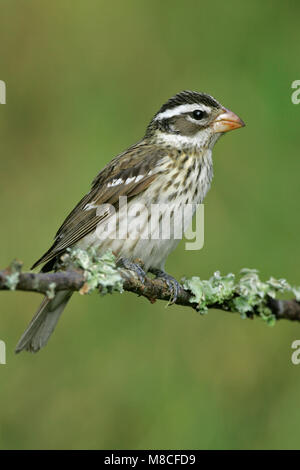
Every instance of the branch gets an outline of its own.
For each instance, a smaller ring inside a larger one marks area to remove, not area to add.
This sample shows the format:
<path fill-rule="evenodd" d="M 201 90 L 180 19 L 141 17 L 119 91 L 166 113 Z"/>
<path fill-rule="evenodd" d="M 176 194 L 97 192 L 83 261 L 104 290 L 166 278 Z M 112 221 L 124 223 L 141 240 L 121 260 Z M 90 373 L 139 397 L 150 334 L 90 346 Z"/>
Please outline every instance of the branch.
<path fill-rule="evenodd" d="M 128 291 L 140 296 L 146 297 L 152 303 L 158 300 L 170 301 L 170 294 L 168 286 L 164 280 L 146 277 L 144 283 L 130 270 L 116 267 L 114 256 L 110 252 L 99 258 L 93 250 L 88 252 L 77 249 L 71 249 L 61 259 L 58 272 L 44 273 L 21 272 L 22 264 L 15 260 L 7 269 L 0 271 L 0 290 L 15 290 L 35 292 L 44 294 L 51 298 L 60 290 L 78 291 L 83 295 L 96 289 L 102 294 L 115 291 Z M 293 288 L 284 280 L 276 280 L 272 278 L 268 281 L 262 283 L 255 270 L 242 270 L 242 275 L 238 282 L 233 274 L 222 276 L 217 272 L 208 280 L 202 280 L 196 276 L 185 280 L 179 291 L 176 304 L 193 308 L 201 313 L 205 313 L 210 309 L 217 309 L 229 312 L 238 312 L 244 317 L 252 318 L 258 316 L 272 324 L 274 320 L 285 319 L 292 321 L 300 321 L 300 288 Z M 274 297 L 279 292 L 293 292 L 296 298 L 289 300 L 281 300 Z"/>

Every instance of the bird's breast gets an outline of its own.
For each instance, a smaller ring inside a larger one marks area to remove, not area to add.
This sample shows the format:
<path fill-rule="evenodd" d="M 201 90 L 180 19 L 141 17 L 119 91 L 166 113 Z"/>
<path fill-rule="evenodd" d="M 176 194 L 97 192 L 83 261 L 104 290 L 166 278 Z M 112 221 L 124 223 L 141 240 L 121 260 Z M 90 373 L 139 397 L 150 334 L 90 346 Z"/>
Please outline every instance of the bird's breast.
<path fill-rule="evenodd" d="M 202 203 L 210 187 L 213 176 L 213 168 L 211 151 L 209 150 L 200 155 L 182 153 L 176 159 L 172 158 L 165 162 L 158 177 L 153 183 L 152 187 L 145 193 L 146 199 L 152 194 L 151 198 L 155 203 L 184 204 L 198 204 Z"/>

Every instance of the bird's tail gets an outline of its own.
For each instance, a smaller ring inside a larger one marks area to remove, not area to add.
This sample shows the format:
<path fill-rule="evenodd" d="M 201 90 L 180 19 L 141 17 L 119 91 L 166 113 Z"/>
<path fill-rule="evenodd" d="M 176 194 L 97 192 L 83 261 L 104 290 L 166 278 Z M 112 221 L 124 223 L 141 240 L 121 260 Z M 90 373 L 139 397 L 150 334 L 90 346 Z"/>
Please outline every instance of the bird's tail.
<path fill-rule="evenodd" d="M 55 294 L 54 298 L 50 299 L 45 297 L 35 315 L 27 328 L 21 337 L 16 347 L 15 352 L 18 353 L 24 350 L 32 352 L 37 352 L 46 345 L 64 309 L 72 294 L 72 291 L 63 290 Z"/>

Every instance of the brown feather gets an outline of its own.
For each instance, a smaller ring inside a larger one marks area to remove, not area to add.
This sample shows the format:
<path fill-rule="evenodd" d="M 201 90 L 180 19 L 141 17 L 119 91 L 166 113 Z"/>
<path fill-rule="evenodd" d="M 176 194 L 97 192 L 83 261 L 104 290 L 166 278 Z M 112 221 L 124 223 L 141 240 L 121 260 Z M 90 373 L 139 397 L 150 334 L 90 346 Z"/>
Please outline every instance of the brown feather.
<path fill-rule="evenodd" d="M 93 208 L 84 210 L 87 205 L 92 203 L 96 206 L 100 206 L 103 204 L 110 204 L 117 208 L 120 195 L 121 196 L 133 197 L 145 191 L 158 174 L 148 175 L 149 171 L 155 171 L 158 162 L 166 156 L 166 150 L 152 145 L 146 145 L 143 141 L 115 158 L 99 173 L 92 183 L 92 187 L 89 193 L 83 197 L 73 210 L 67 217 L 57 233 L 53 244 L 50 248 L 32 267 L 32 269 L 39 265 L 48 261 L 60 255 L 69 247 L 73 245 L 95 229 L 100 222 L 107 217 L 97 216 L 97 209 Z M 127 184 L 118 184 L 109 186 L 113 181 L 119 179 L 125 181 L 129 178 L 140 176 L 141 174 L 143 178 L 137 181 L 133 180 Z"/>

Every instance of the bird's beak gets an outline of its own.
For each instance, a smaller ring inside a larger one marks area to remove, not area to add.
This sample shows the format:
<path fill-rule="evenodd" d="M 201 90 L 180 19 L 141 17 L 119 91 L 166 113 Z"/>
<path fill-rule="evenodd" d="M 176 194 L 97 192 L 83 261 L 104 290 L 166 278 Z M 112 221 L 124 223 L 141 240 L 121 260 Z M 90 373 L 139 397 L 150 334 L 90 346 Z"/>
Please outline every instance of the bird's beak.
<path fill-rule="evenodd" d="M 220 113 L 215 119 L 212 123 L 212 126 L 214 133 L 222 133 L 239 128 L 245 126 L 245 124 L 236 114 L 229 110 L 223 107 Z"/>

